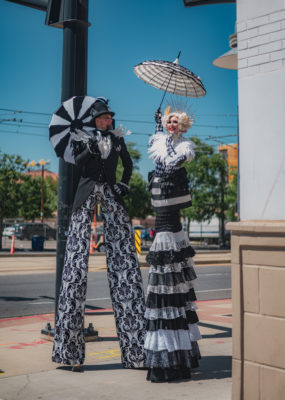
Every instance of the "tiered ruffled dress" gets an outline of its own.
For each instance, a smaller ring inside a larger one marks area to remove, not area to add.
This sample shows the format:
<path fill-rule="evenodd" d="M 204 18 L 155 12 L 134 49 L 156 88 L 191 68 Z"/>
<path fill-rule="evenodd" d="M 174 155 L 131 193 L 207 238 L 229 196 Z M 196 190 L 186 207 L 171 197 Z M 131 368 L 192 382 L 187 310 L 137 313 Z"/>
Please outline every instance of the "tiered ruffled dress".
<path fill-rule="evenodd" d="M 194 287 L 196 276 L 192 258 L 195 253 L 186 234 L 183 230 L 180 221 L 179 209 L 191 206 L 191 200 L 188 187 L 188 182 L 185 169 L 178 167 L 165 173 L 154 174 L 151 185 L 152 204 L 157 214 L 156 219 L 156 235 L 146 259 L 150 265 L 145 315 L 147 323 L 147 332 L 145 340 L 146 360 L 145 364 L 148 369 L 147 379 L 153 382 L 161 382 L 184 379 L 189 379 L 191 375 L 191 368 L 197 367 L 200 354 L 197 342 L 201 337 L 197 324 L 198 320 L 195 303 L 196 297 Z M 194 155 L 193 149 L 185 138 L 179 138 L 174 145 L 177 157 L 181 155 L 181 150 L 186 154 L 188 162 Z M 166 135 L 157 134 L 152 145 L 159 145 L 161 153 Z"/>

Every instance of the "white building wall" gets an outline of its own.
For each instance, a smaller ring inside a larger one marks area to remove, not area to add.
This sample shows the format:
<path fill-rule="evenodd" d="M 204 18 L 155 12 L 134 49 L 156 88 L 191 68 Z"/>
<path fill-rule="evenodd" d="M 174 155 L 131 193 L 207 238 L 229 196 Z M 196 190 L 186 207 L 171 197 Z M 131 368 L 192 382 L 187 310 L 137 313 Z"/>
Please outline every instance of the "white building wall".
<path fill-rule="evenodd" d="M 280 220 L 285 219 L 285 0 L 237 0 L 238 73 L 240 162 L 240 214 L 241 220 Z"/>

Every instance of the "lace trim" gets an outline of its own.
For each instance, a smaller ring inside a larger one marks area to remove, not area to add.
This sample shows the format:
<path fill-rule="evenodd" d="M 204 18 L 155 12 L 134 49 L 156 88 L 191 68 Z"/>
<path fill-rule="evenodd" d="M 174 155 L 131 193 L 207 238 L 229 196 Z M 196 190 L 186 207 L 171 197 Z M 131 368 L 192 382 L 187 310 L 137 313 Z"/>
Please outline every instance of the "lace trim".
<path fill-rule="evenodd" d="M 193 268 L 194 267 L 188 267 L 184 268 L 180 268 L 180 270 L 176 272 L 177 271 L 170 270 L 172 271 L 167 271 L 164 269 L 162 274 L 160 271 L 156 271 L 153 267 L 149 272 L 149 275 L 148 284 L 153 286 L 162 285 L 174 286 L 180 284 L 178 283 L 183 283 L 196 280 L 196 274 Z"/>
<path fill-rule="evenodd" d="M 153 293 L 160 294 L 171 294 L 188 293 L 189 290 L 194 288 L 195 286 L 196 281 L 186 281 L 188 282 L 179 283 L 176 285 L 152 285 L 148 284 L 147 290 L 147 294 L 151 292 Z"/>
<path fill-rule="evenodd" d="M 148 331 L 145 338 L 145 343 L 144 348 L 153 352 L 166 351 L 170 352 L 182 350 L 191 350 L 192 347 L 191 342 L 196 341 L 201 339 L 201 335 L 197 324 L 189 325 L 189 330 L 164 330 Z"/>
<path fill-rule="evenodd" d="M 196 312 L 194 311 L 188 311 L 187 314 L 187 319 L 183 318 L 184 317 L 179 317 L 175 319 L 165 319 L 151 320 L 147 320 L 146 325 L 146 329 L 147 331 L 168 330 L 174 330 L 172 331 L 181 330 L 188 330 L 189 324 L 194 324 L 199 322 L 199 320 Z"/>
<path fill-rule="evenodd" d="M 183 262 L 160 265 L 151 265 L 150 268 L 149 272 L 151 273 L 158 274 L 175 273 L 180 274 L 184 274 L 184 271 L 188 271 L 192 278 L 192 279 L 189 280 L 196 279 L 197 277 L 194 268 L 194 263 L 192 258 L 186 258 L 188 259 L 181 261 Z"/>
<path fill-rule="evenodd" d="M 146 260 L 149 264 L 156 265 L 161 265 L 174 263 L 181 262 L 190 257 L 194 257 L 195 253 L 196 254 L 194 249 L 190 246 L 186 247 L 188 248 L 184 248 L 179 251 L 170 250 L 166 251 L 160 251 L 156 252 L 150 251 L 148 255 L 146 256 Z"/>
<path fill-rule="evenodd" d="M 184 318 L 187 318 L 187 313 L 190 311 L 195 311 L 197 310 L 197 306 L 194 302 L 190 302 L 184 307 L 178 308 L 172 307 L 160 308 L 154 309 L 146 308 L 145 314 L 145 318 L 149 320 L 156 319 L 173 319 L 177 318 L 181 316 Z"/>
<path fill-rule="evenodd" d="M 171 352 L 163 351 L 157 352 L 146 350 L 146 358 L 145 365 L 150 368 L 164 368 L 162 369 L 168 368 L 179 367 L 191 369 L 193 363 L 192 358 L 196 357 L 191 352 L 191 350 L 180 350 Z"/>
<path fill-rule="evenodd" d="M 183 230 L 179 230 L 181 231 L 175 233 L 170 231 L 166 232 L 159 232 L 157 233 L 154 241 L 150 249 L 151 252 L 160 251 L 164 251 L 173 250 L 178 251 L 191 245 L 188 238 L 186 234 Z"/>

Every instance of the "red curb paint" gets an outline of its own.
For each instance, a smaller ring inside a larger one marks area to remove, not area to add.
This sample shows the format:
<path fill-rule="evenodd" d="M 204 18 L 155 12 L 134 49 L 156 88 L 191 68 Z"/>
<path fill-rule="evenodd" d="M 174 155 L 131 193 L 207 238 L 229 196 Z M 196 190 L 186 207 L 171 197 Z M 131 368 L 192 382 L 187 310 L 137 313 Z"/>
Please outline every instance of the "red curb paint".
<path fill-rule="evenodd" d="M 0 322 L 10 321 L 14 321 L 27 319 L 38 318 L 40 319 L 49 321 L 49 317 L 55 314 L 43 314 L 41 315 L 36 315 L 28 316 L 16 317 L 6 318 L 0 319 Z M 86 310 L 85 313 L 94 312 L 99 312 L 97 313 L 104 312 L 113 312 L 113 309 L 95 309 L 93 310 Z"/>
<path fill-rule="evenodd" d="M 50 319 L 46 316 L 50 315 L 49 316 L 53 314 L 45 314 L 43 315 L 34 315 L 30 316 L 14 317 L 10 318 L 0 319 L 0 322 L 5 321 L 11 321 L 27 319 L 38 318 L 44 320 L 48 320 Z"/>
<path fill-rule="evenodd" d="M 21 342 L 17 344 L 19 345 L 13 346 L 9 346 L 9 348 L 16 349 L 23 349 L 24 347 L 35 346 L 40 344 L 44 344 L 48 342 L 48 341 L 43 340 L 41 341 L 37 341 L 29 343 L 23 343 Z"/>

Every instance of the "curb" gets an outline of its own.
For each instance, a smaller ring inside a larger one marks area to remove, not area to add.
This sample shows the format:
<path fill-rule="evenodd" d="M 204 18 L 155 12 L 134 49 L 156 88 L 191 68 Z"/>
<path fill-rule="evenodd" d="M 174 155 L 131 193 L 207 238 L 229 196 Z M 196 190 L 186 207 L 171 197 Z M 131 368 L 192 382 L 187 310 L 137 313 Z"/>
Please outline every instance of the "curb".
<path fill-rule="evenodd" d="M 9 258 L 18 257 L 53 257 L 57 255 L 56 250 L 46 251 L 38 251 L 40 252 L 31 251 L 27 250 L 27 251 L 23 250 L 19 251 L 16 249 L 14 254 L 10 254 L 9 250 L 5 251 L 0 251 L 0 258 L 4 258 L 9 257 Z M 205 254 L 231 254 L 231 252 L 227 250 L 196 250 L 196 254 L 198 255 Z M 97 252 L 93 253 L 90 253 L 90 257 L 104 256 L 107 255 L 103 252 Z M 142 251 L 140 255 L 147 255 L 149 251 Z"/>
<path fill-rule="evenodd" d="M 6 267 L 0 267 L 0 276 L 11 275 L 41 274 L 56 273 L 56 268 L 52 267 L 47 267 L 40 269 L 26 267 L 24 268 L 18 267 L 20 268 Z M 195 267 L 202 267 L 221 266 L 225 266 L 231 264 L 231 260 L 197 260 L 195 263 Z M 91 272 L 107 270 L 107 265 L 103 266 L 97 266 L 99 267 L 94 266 L 89 268 L 90 273 Z M 147 269 L 151 266 L 147 262 L 139 262 L 140 268 Z"/>

